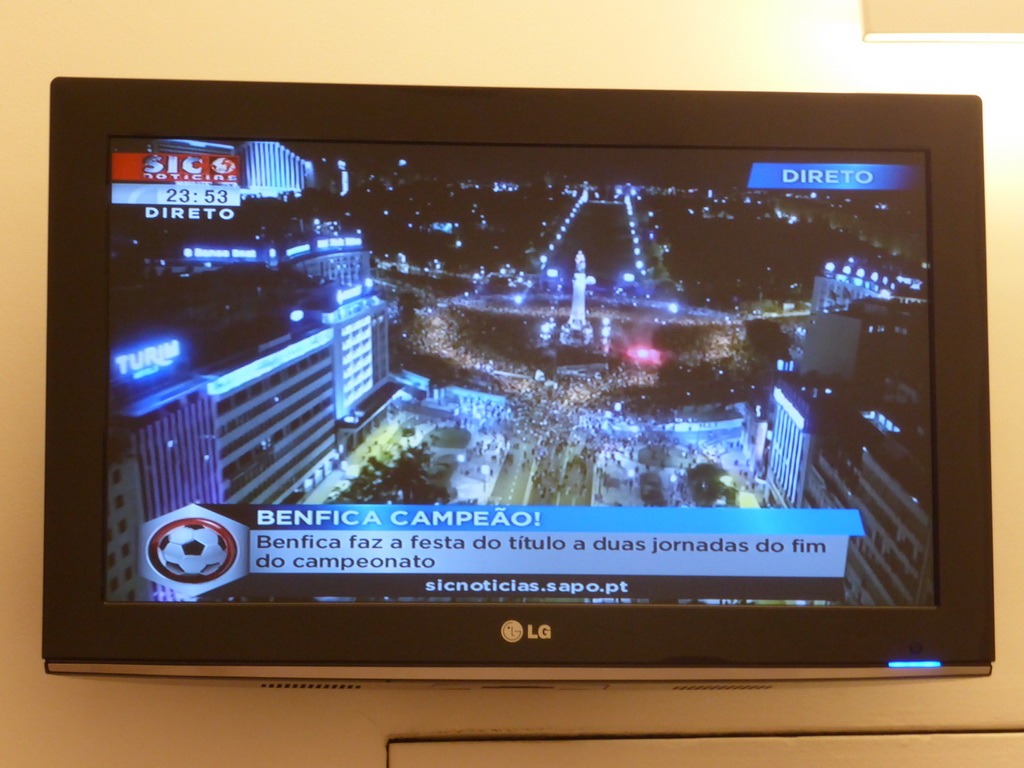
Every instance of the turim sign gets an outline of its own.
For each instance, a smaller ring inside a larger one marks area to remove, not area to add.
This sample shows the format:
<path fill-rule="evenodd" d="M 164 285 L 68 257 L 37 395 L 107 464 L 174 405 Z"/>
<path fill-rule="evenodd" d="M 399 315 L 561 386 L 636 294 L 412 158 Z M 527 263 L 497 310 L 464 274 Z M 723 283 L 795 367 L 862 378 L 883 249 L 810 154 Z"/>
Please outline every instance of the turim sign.
<path fill-rule="evenodd" d="M 149 376 L 173 364 L 181 355 L 181 346 L 179 340 L 174 339 L 155 345 L 148 346 L 135 351 L 114 356 L 113 362 L 116 373 L 120 376 L 138 379 Z"/>

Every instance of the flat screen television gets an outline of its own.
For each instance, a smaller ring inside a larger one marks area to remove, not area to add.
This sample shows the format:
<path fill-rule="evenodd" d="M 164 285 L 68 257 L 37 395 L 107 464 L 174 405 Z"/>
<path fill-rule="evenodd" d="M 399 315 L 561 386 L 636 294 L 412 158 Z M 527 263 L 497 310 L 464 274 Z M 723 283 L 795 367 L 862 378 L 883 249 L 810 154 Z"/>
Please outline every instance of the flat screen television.
<path fill-rule="evenodd" d="M 991 549 L 981 104 L 975 96 L 620 91 L 64 79 L 52 83 L 43 653 L 48 671 L 278 679 L 551 685 L 989 673 L 994 654 Z"/>

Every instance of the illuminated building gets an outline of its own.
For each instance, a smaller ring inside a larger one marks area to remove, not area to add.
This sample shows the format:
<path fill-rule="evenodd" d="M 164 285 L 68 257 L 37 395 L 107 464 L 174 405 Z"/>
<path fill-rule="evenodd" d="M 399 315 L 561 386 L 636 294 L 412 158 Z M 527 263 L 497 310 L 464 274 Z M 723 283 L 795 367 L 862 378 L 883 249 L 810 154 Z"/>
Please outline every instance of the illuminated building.
<path fill-rule="evenodd" d="M 285 498 L 295 487 L 296 479 L 306 476 L 310 486 L 322 479 L 329 466 L 334 445 L 332 330 L 323 330 L 311 336 L 293 342 L 209 382 L 205 387 L 215 413 L 216 454 L 220 468 L 223 501 L 232 502 Z"/>
<path fill-rule="evenodd" d="M 370 252 L 364 248 L 361 234 L 318 238 L 307 244 L 296 245 L 286 250 L 286 256 L 292 265 L 306 274 L 323 282 L 330 282 L 346 287 L 363 284 L 370 276 Z"/>
<path fill-rule="evenodd" d="M 811 313 L 823 313 L 847 310 L 853 302 L 865 299 L 892 300 L 901 303 L 922 303 L 926 301 L 926 280 L 921 268 L 894 260 L 890 262 L 860 261 L 850 256 L 845 262 L 830 262 L 825 264 L 821 273 L 814 278 Z"/>
<path fill-rule="evenodd" d="M 373 294 L 373 282 L 368 275 L 368 256 L 358 236 L 325 239 L 286 254 L 287 259 L 317 278 L 316 291 L 322 296 L 329 285 L 336 302 L 333 311 L 291 312 L 292 323 L 277 338 L 235 353 L 230 360 L 223 355 L 198 359 L 201 353 L 182 341 L 159 337 L 139 349 L 118 349 L 112 361 L 116 419 L 127 436 L 141 479 L 139 504 L 145 520 L 194 503 L 277 502 L 315 486 L 339 461 L 338 443 L 350 438 L 351 425 L 365 426 L 365 401 L 383 389 L 389 377 L 387 303 Z M 253 312 L 288 314 L 286 306 L 253 304 L 277 273 L 269 269 L 243 298 L 237 289 L 230 295 L 235 314 L 223 317 L 215 327 L 217 337 L 227 339 L 242 331 Z M 201 306 L 220 307 L 219 282 L 210 282 Z"/>
<path fill-rule="evenodd" d="M 287 193 L 300 193 L 311 183 L 312 165 L 281 144 L 273 141 L 248 141 L 239 145 L 237 151 L 241 158 L 243 174 L 241 186 L 245 189 L 245 194 L 266 197 L 277 197 Z"/>
<path fill-rule="evenodd" d="M 389 360 L 387 304 L 374 294 L 374 282 L 370 275 L 370 255 L 359 234 L 324 237 L 288 249 L 286 255 L 294 267 L 321 282 L 337 286 L 335 295 L 337 309 L 323 314 L 323 323 L 334 329 L 334 411 L 342 430 L 347 433 L 350 424 L 362 422 L 359 417 L 351 418 L 359 408 L 360 401 L 378 388 L 389 374 Z"/>
<path fill-rule="evenodd" d="M 117 435 L 124 437 L 123 455 L 134 459 L 138 463 L 141 522 L 175 510 L 200 499 L 222 501 L 223 497 L 216 466 L 214 415 L 211 402 L 198 380 L 192 378 L 182 383 L 173 383 L 121 406 L 113 420 Z"/>
<path fill-rule="evenodd" d="M 133 600 L 143 597 L 149 583 L 139 577 L 137 565 L 138 533 L 139 526 L 138 511 L 141 506 L 141 481 L 138 462 L 122 452 L 122 446 L 110 446 L 110 460 L 108 464 L 106 489 L 108 513 L 106 519 L 106 598 L 110 600 Z"/>
<path fill-rule="evenodd" d="M 332 403 L 333 395 L 332 330 L 327 329 L 293 342 L 282 342 L 247 363 L 224 370 L 218 375 L 157 370 L 129 384 L 117 383 L 113 389 L 117 411 L 112 420 L 107 496 L 107 599 L 131 599 L 150 587 L 139 580 L 135 567 L 140 524 L 193 503 L 239 503 L 256 501 L 282 501 L 298 488 L 313 487 L 337 461 Z"/>
<path fill-rule="evenodd" d="M 930 469 L 926 462 L 930 437 L 927 415 L 929 395 L 927 344 L 921 343 L 929 332 L 925 285 L 919 277 L 909 277 L 891 264 L 889 274 L 870 271 L 852 258 L 842 265 L 829 264 L 817 279 L 797 378 L 781 381 L 774 392 L 774 431 L 767 478 L 775 500 L 781 505 L 859 510 L 866 535 L 851 542 L 846 575 L 848 603 L 869 605 L 931 604 L 934 598 L 932 582 Z M 816 435 L 818 423 L 830 423 L 828 439 Z"/>
<path fill-rule="evenodd" d="M 139 467 L 139 503 L 144 521 L 193 503 L 229 503 L 260 499 L 281 499 L 294 489 L 296 478 L 308 477 L 311 482 L 324 472 L 334 446 L 332 330 L 322 330 L 317 334 L 283 345 L 249 362 L 216 375 L 192 376 L 180 384 L 168 386 L 121 407 L 115 422 L 128 441 L 127 455 L 133 457 Z"/>
<path fill-rule="evenodd" d="M 323 321 L 334 328 L 334 405 L 336 417 L 343 421 L 356 410 L 361 399 L 367 396 L 387 377 L 389 368 L 387 324 L 387 304 L 377 297 L 361 297 L 357 295 L 344 300 L 335 312 L 325 315 Z"/>
<path fill-rule="evenodd" d="M 286 193 L 300 193 L 312 183 L 312 165 L 278 142 L 274 141 L 248 141 L 236 144 L 219 143 L 179 139 L 161 139 L 153 141 L 154 151 L 184 152 L 199 155 L 205 155 L 229 153 L 241 157 L 242 173 L 239 185 L 245 196 L 278 197 Z"/>
<path fill-rule="evenodd" d="M 846 423 L 847 440 L 823 446 L 809 458 L 804 499 L 809 505 L 824 508 L 855 508 L 860 511 L 866 535 L 852 541 L 847 566 L 848 602 L 870 605 L 912 604 L 931 605 L 934 597 L 931 576 L 932 528 L 930 514 L 930 475 L 906 444 L 915 439 L 908 422 L 901 426 L 880 412 L 869 412 L 853 416 Z"/>
<path fill-rule="evenodd" d="M 930 473 L 919 457 L 927 455 L 928 435 L 920 423 L 918 404 L 889 402 L 881 409 L 859 412 L 849 399 L 828 389 L 798 386 L 791 381 L 780 381 L 773 391 L 774 431 L 768 469 L 769 486 L 775 506 L 859 510 L 866 535 L 851 542 L 846 578 L 848 602 L 867 605 L 930 604 L 933 599 L 931 550 Z"/>
<path fill-rule="evenodd" d="M 853 302 L 846 310 L 826 313 L 812 313 L 808 321 L 806 337 L 799 369 L 802 376 L 813 374 L 828 379 L 855 383 L 870 402 L 883 398 L 925 403 L 929 396 L 927 345 L 920 342 L 929 334 L 927 305 L 920 303 L 901 303 L 891 300 L 864 299 Z"/>
<path fill-rule="evenodd" d="M 796 388 L 780 381 L 772 390 L 772 406 L 774 410 L 774 422 L 771 452 L 769 457 L 767 477 L 775 506 L 786 507 L 800 507 L 803 496 L 807 457 L 810 451 L 812 434 L 808 424 L 810 409 L 808 402 Z"/>

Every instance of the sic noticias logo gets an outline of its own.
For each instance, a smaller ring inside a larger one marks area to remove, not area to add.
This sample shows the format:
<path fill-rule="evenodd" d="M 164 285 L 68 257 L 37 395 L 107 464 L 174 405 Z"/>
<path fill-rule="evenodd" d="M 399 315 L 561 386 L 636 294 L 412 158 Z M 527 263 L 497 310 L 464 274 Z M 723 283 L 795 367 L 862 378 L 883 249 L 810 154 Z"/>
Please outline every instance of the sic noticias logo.
<path fill-rule="evenodd" d="M 518 642 L 524 638 L 531 639 L 547 640 L 551 639 L 552 634 L 551 627 L 546 624 L 541 624 L 534 628 L 533 624 L 529 624 L 524 627 L 519 621 L 513 620 L 508 620 L 501 626 L 501 635 L 504 640 L 509 643 L 514 643 Z"/>

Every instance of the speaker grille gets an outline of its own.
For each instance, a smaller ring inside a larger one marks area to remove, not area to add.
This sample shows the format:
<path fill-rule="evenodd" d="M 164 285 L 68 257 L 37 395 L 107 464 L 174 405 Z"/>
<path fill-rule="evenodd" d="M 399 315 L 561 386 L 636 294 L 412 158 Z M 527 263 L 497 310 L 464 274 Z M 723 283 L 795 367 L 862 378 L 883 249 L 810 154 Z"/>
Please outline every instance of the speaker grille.
<path fill-rule="evenodd" d="M 260 688 L 281 689 L 311 689 L 334 690 L 341 690 L 360 689 L 364 686 L 360 684 L 333 683 L 317 682 L 302 683 L 282 682 L 264 682 L 260 684 Z"/>
<path fill-rule="evenodd" d="M 672 686 L 670 690 L 685 691 L 698 691 L 703 690 L 707 691 L 720 690 L 767 690 L 775 687 L 770 684 L 740 684 L 716 683 L 714 684 L 685 684 Z"/>

